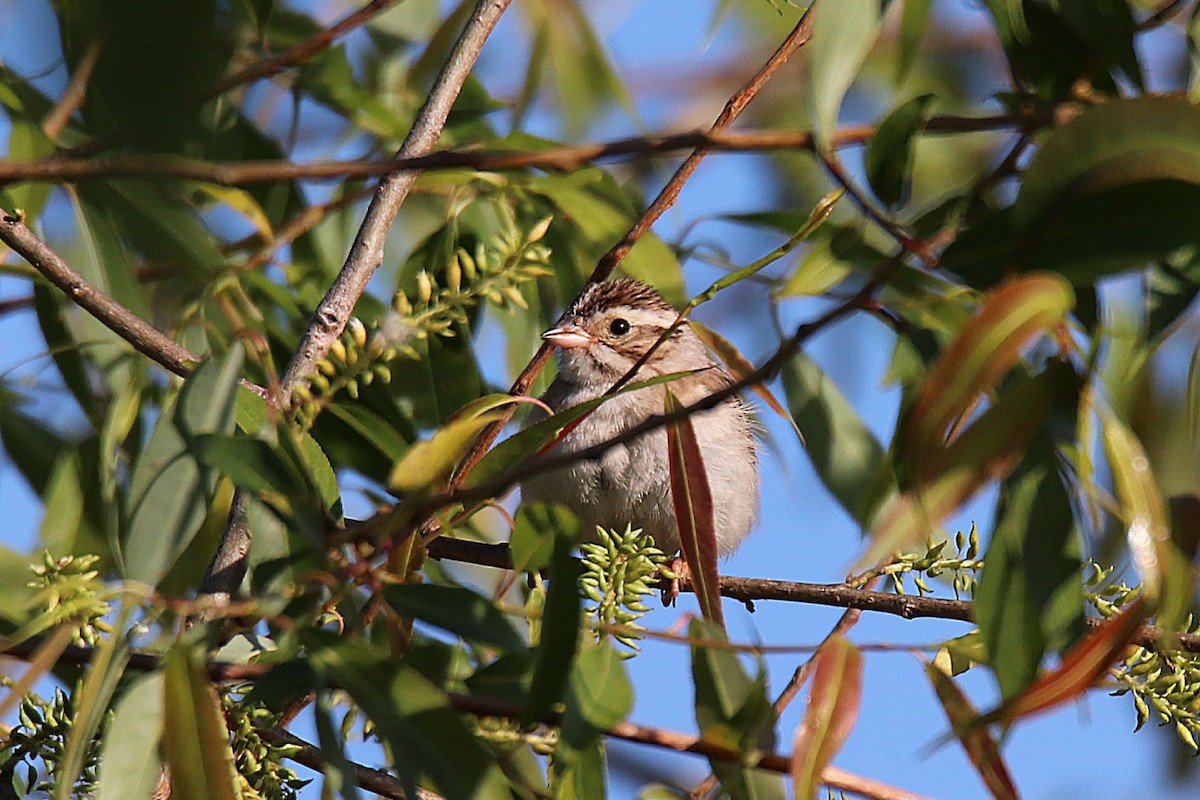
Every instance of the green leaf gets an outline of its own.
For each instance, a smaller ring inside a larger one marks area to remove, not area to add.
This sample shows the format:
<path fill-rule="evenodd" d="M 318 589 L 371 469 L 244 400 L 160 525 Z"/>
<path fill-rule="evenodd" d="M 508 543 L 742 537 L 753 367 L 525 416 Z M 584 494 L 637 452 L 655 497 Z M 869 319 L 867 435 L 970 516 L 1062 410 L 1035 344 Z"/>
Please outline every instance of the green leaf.
<path fill-rule="evenodd" d="M 884 495 L 883 487 L 895 483 L 884 449 L 828 375 L 806 354 L 801 351 L 783 368 L 781 379 L 792 416 L 803 423 L 806 434 L 805 452 L 822 482 L 852 518 L 865 530 L 876 506 Z"/>
<path fill-rule="evenodd" d="M 189 452 L 189 441 L 202 434 L 232 434 L 234 425 L 234 400 L 241 370 L 243 350 L 236 346 L 223 360 L 205 360 L 184 383 L 176 408 L 161 414 L 148 444 L 134 465 L 130 491 L 128 528 L 123 546 L 125 573 L 131 578 L 154 586 L 165 576 L 193 539 L 205 517 L 217 480 L 216 472 L 200 464 Z"/>
<path fill-rule="evenodd" d="M 690 417 L 665 425 L 669 460 L 669 479 L 672 502 L 679 533 L 681 553 L 690 570 L 692 584 L 704 618 L 725 629 L 717 563 L 719 553 L 712 496 L 701 450 Z M 683 407 L 669 388 L 665 394 L 664 413 L 671 414 Z"/>
<path fill-rule="evenodd" d="M 564 536 L 556 536 L 550 568 L 549 583 L 536 653 L 534 672 L 528 703 L 525 710 L 524 721 L 528 723 L 546 719 L 553 706 L 562 700 L 579 641 L 581 618 L 581 599 L 578 583 L 580 567 L 578 561 L 572 557 L 573 541 Z"/>
<path fill-rule="evenodd" d="M 345 746 L 334 727 L 330 705 L 325 692 L 317 692 L 315 699 L 314 720 L 324 765 L 323 773 L 322 798 L 337 794 L 344 800 L 359 800 L 356 774 L 345 754 Z"/>
<path fill-rule="evenodd" d="M 633 707 L 633 691 L 625 667 L 625 660 L 618 655 L 606 639 L 599 643 L 592 643 L 583 648 L 576 659 L 570 675 L 566 714 L 562 732 L 571 739 L 577 732 L 577 726 L 590 728 L 593 735 L 610 730 L 627 717 Z"/>
<path fill-rule="evenodd" d="M 507 783 L 494 758 L 475 737 L 449 703 L 444 693 L 405 662 L 396 660 L 386 651 L 376 649 L 361 640 L 343 640 L 323 634 L 310 633 L 300 635 L 309 649 L 311 664 L 333 684 L 345 690 L 373 722 L 377 733 L 390 749 L 394 765 L 410 796 L 416 796 L 416 784 L 422 773 L 431 780 L 437 793 L 451 800 L 469 800 L 509 796 Z"/>
<path fill-rule="evenodd" d="M 689 624 L 696 718 L 702 739 L 735 753 L 742 753 L 744 764 L 718 758 L 710 758 L 710 765 L 724 788 L 732 797 L 784 798 L 783 787 L 780 776 L 753 769 L 756 755 L 774 750 L 774 713 L 766 695 L 765 675 L 761 669 L 753 680 L 745 672 L 734 651 L 722 645 L 727 641 L 724 631 L 702 620 L 695 619 Z"/>
<path fill-rule="evenodd" d="M 1003 697 L 1013 697 L 1036 678 L 1046 650 L 1064 651 L 1084 633 L 1084 601 L 1078 543 L 1074 536 L 1071 500 L 1057 472 L 1054 448 L 1041 437 L 1037 437 L 1026 460 L 1002 486 L 996 522 L 975 597 L 975 616 Z"/>
<path fill-rule="evenodd" d="M 1120 508 L 1120 520 L 1124 523 L 1132 562 L 1141 579 L 1146 597 L 1155 605 L 1159 625 L 1165 630 L 1175 630 L 1191 612 L 1196 578 L 1191 571 L 1191 559 L 1172 538 L 1172 528 L 1166 504 L 1145 451 L 1136 435 L 1111 413 L 1101 414 L 1101 433 Z"/>
<path fill-rule="evenodd" d="M 1048 409 L 1055 406 L 1065 387 L 1060 370 L 1048 370 L 1038 376 L 1022 380 L 1000 396 L 998 400 L 948 446 L 931 451 L 923 470 L 905 491 L 891 496 L 881 507 L 872 524 L 872 541 L 860 563 L 871 565 L 924 539 L 944 518 L 990 481 L 1005 478 L 1018 464 Z"/>
<path fill-rule="evenodd" d="M 881 25 L 881 8 L 878 0 L 842 0 L 821 6 L 815 17 L 812 37 L 806 48 L 811 56 L 811 98 L 814 130 L 819 148 L 828 148 L 835 128 L 841 103 L 877 36 Z"/>
<path fill-rule="evenodd" d="M 1054 0 L 1053 5 L 1067 25 L 1083 40 L 1093 48 L 1108 62 L 1113 65 L 1140 91 L 1144 90 L 1143 78 L 1134 45 L 1137 29 L 1131 5 L 1127 0 Z"/>
<path fill-rule="evenodd" d="M 103 737 L 99 767 L 97 800 L 123 800 L 150 796 L 161 775 L 162 764 L 160 745 L 163 735 L 164 713 L 163 673 L 155 672 L 132 681 L 115 706 L 114 715 Z"/>
<path fill-rule="evenodd" d="M 914 62 L 919 45 L 928 25 L 931 0 L 903 0 L 899 34 L 899 51 L 897 59 L 896 76 L 895 81 L 897 85 L 901 84 L 909 73 Z"/>
<path fill-rule="evenodd" d="M 164 740 L 167 765 L 170 771 L 172 800 L 239 800 L 242 796 L 220 701 L 195 651 L 184 643 L 176 643 L 163 659 L 163 707 L 171 712 L 164 715 Z"/>
<path fill-rule="evenodd" d="M 462 458 L 481 430 L 492 422 L 502 418 L 502 412 L 490 412 L 479 416 L 455 419 L 438 428 L 428 440 L 415 443 L 405 454 L 404 458 L 394 466 L 388 484 L 393 490 L 408 493 L 431 489 L 437 482 L 446 479 L 454 467 Z"/>
<path fill-rule="evenodd" d="M 375 447 L 385 456 L 394 462 L 400 461 L 409 447 L 408 441 L 396 431 L 395 427 L 371 410 L 359 403 L 336 402 L 326 407 L 325 412 L 337 418 L 357 433 L 362 439 Z"/>
<path fill-rule="evenodd" d="M 856 722 L 861 702 L 862 657 L 858 649 L 841 635 L 834 635 L 825 641 L 816 655 L 808 705 L 802 722 L 797 729 L 794 744 L 791 772 L 797 798 L 815 798 L 822 781 L 822 773 L 844 742 Z"/>
<path fill-rule="evenodd" d="M 463 587 L 433 584 L 400 584 L 385 587 L 382 594 L 389 604 L 403 616 L 417 619 L 448 631 L 472 643 L 495 646 L 506 651 L 524 650 L 524 642 L 505 615 L 489 600 Z"/>
<path fill-rule="evenodd" d="M 9 459 L 38 495 L 44 497 L 49 483 L 60 459 L 67 456 L 68 443 L 52 429 L 36 418 L 20 412 L 0 392 L 0 440 Z"/>
<path fill-rule="evenodd" d="M 131 640 L 124 635 L 111 635 L 104 638 L 96 650 L 89 670 L 74 698 L 75 713 L 56 774 L 56 784 L 53 794 L 54 800 L 69 800 L 79 777 L 83 772 L 89 749 L 100 728 L 130 658 Z M 131 609 L 123 605 L 112 626 L 118 631 L 128 630 L 131 618 Z"/>
<path fill-rule="evenodd" d="M 291 464 L 273 447 L 263 440 L 241 436 L 230 436 L 219 434 L 203 434 L 193 438 L 190 443 L 192 451 L 202 463 L 229 477 L 237 486 L 259 494 L 273 493 L 286 497 L 293 497 L 299 494 L 302 484 L 300 476 Z"/>
<path fill-rule="evenodd" d="M 924 94 L 903 103 L 890 112 L 880 124 L 867 147 L 865 168 L 868 180 L 877 197 L 887 206 L 892 207 L 907 203 L 911 193 L 911 178 L 913 166 L 915 137 L 923 128 L 928 119 L 928 112 L 934 98 L 933 94 Z"/>
<path fill-rule="evenodd" d="M 539 572 L 550 565 L 557 536 L 567 536 L 573 540 L 577 537 L 579 525 L 573 514 L 563 506 L 543 503 L 522 503 L 517 512 L 510 541 L 510 551 L 514 572 Z"/>

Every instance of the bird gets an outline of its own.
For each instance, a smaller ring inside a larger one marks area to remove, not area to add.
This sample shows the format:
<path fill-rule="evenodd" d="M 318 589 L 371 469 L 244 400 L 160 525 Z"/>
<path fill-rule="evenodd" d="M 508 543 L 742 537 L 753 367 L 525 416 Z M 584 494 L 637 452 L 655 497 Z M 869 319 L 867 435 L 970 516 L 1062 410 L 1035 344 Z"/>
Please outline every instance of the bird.
<path fill-rule="evenodd" d="M 542 338 L 557 348 L 558 374 L 540 399 L 555 413 L 604 395 L 642 358 L 678 318 L 678 311 L 653 287 L 632 279 L 625 278 L 590 284 Z M 577 461 L 560 469 L 527 477 L 522 484 L 523 501 L 562 503 L 572 511 L 589 533 L 598 526 L 611 530 L 639 528 L 652 536 L 657 547 L 669 555 L 681 547 L 671 492 L 666 430 L 663 426 L 611 447 L 598 457 Z M 634 381 L 675 373 L 692 373 L 665 383 L 636 389 L 610 397 L 561 437 L 552 452 L 570 454 L 608 440 L 663 411 L 668 389 L 686 406 L 732 384 L 735 378 L 710 357 L 702 341 L 688 325 L 682 324 L 655 350 L 633 377 Z M 732 395 L 713 407 L 690 416 L 713 500 L 715 530 L 719 556 L 728 556 L 748 536 L 757 516 L 759 480 L 751 408 L 739 395 Z M 546 416 L 540 409 L 529 416 L 528 425 Z"/>

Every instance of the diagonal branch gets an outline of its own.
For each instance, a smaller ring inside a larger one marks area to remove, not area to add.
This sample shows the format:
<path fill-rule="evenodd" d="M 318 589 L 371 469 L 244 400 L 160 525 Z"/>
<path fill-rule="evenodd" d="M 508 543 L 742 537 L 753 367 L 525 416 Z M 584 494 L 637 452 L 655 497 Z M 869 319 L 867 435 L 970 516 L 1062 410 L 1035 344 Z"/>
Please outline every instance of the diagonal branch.
<path fill-rule="evenodd" d="M 18 216 L 0 212 L 0 240 L 21 256 L 49 281 L 62 291 L 74 302 L 139 351 L 172 373 L 184 377 L 188 375 L 199 357 L 177 343 L 97 287 L 88 282 L 45 242 L 38 237 Z M 244 381 L 243 385 L 260 395 L 266 396 L 263 388 Z"/>
<path fill-rule="evenodd" d="M 287 408 L 297 386 L 311 376 L 345 326 L 354 307 L 382 260 L 389 229 L 418 175 L 414 170 L 388 172 L 380 181 L 342 270 L 313 314 L 287 366 L 273 400 L 278 406 Z M 405 158 L 430 153 L 440 136 L 451 109 L 474 66 L 485 42 L 511 0 L 479 0 L 447 58 L 396 157 Z M 225 529 L 200 591 L 224 601 L 236 590 L 244 576 L 251 537 L 244 512 L 245 499 L 239 489 Z"/>
<path fill-rule="evenodd" d="M 272 76 L 289 67 L 296 66 L 329 47 L 335 39 L 366 23 L 372 18 L 404 0 L 370 0 L 372 1 L 304 41 L 275 56 L 258 61 L 227 77 L 205 90 L 204 95 L 208 97 L 216 96 L 238 86 Z"/>
<path fill-rule="evenodd" d="M 674 204 L 682 188 L 711 148 L 701 145 L 695 149 L 679 167 L 638 221 L 599 261 L 585 285 L 602 281 L 608 278 L 632 248 L 650 229 L 666 210 Z M 710 128 L 710 133 L 719 133 L 731 125 L 784 63 L 810 39 L 817 0 L 813 0 L 791 32 L 762 66 L 729 100 Z M 451 481 L 451 488 L 459 487 L 511 419 L 516 409 L 512 407 L 502 411 L 503 416 L 483 429 L 460 464 Z M 543 344 L 510 388 L 510 395 L 526 395 L 537 376 L 550 358 L 551 349 L 548 343 Z"/>

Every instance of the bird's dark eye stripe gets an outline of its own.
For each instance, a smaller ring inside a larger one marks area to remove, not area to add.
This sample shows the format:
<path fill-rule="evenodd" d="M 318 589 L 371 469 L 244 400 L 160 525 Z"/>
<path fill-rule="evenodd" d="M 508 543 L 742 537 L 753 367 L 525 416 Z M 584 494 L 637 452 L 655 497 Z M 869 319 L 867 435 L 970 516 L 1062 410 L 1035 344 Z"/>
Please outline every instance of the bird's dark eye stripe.
<path fill-rule="evenodd" d="M 630 331 L 631 327 L 629 322 L 623 318 L 616 318 L 610 322 L 609 330 L 613 335 L 622 336 L 626 334 Z"/>

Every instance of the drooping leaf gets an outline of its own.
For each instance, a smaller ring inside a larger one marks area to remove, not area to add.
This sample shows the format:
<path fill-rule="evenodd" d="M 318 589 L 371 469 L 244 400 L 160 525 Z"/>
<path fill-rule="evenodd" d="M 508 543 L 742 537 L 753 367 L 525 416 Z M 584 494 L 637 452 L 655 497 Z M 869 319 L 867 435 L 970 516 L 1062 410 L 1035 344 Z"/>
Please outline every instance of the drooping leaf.
<path fill-rule="evenodd" d="M 717 562 L 719 552 L 715 527 L 715 511 L 703 456 L 690 418 L 685 417 L 666 426 L 671 495 L 679 533 L 681 553 L 690 570 L 692 584 L 704 618 L 724 629 Z M 669 389 L 665 393 L 665 414 L 674 412 L 683 407 Z"/>
<path fill-rule="evenodd" d="M 1048 370 L 1037 376 L 1022 381 L 1009 390 L 948 446 L 931 451 L 923 473 L 902 492 L 892 495 L 881 507 L 872 524 L 872 541 L 860 563 L 871 565 L 922 540 L 950 513 L 990 481 L 1003 479 L 1014 469 L 1041 425 L 1041 420 L 1065 388 L 1062 372 Z"/>
<path fill-rule="evenodd" d="M 1195 584 L 1190 555 L 1184 553 L 1172 537 L 1172 528 L 1167 507 L 1145 451 L 1135 434 L 1111 413 L 1101 414 L 1101 433 L 1118 500 L 1132 561 L 1142 581 L 1146 596 L 1155 607 L 1159 625 L 1166 630 L 1174 630 L 1191 611 Z"/>
<path fill-rule="evenodd" d="M 332 683 L 344 689 L 372 721 L 379 736 L 392 750 L 395 767 L 410 796 L 416 796 L 416 783 L 422 774 L 428 776 L 439 794 L 450 800 L 465 800 L 508 796 L 507 783 L 494 758 L 479 742 L 450 705 L 445 693 L 409 665 L 361 641 L 343 640 L 321 634 L 302 635 L 310 652 L 312 665 Z"/>
<path fill-rule="evenodd" d="M 782 381 L 791 412 L 807 432 L 805 452 L 824 485 L 856 522 L 864 529 L 868 526 L 874 506 L 884 495 L 879 489 L 893 483 L 884 449 L 828 375 L 806 354 L 800 351 L 782 370 Z"/>
<path fill-rule="evenodd" d="M 973 765 L 979 773 L 992 796 L 998 800 L 1017 800 L 1016 788 L 996 743 L 985 727 L 971 725 L 979 717 L 967 697 L 953 680 L 935 664 L 926 662 L 925 669 L 955 735 L 959 740 Z"/>
<path fill-rule="evenodd" d="M 1147 604 L 1139 597 L 1123 611 L 1092 631 L 1066 654 L 1060 666 L 1045 673 L 1018 695 L 995 710 L 979 717 L 982 725 L 998 720 L 1008 726 L 1021 718 L 1050 709 L 1074 698 L 1097 683 L 1135 637 L 1148 613 Z"/>
<path fill-rule="evenodd" d="M 522 503 L 517 512 L 509 545 L 513 570 L 517 572 L 541 571 L 550 565 L 554 549 L 554 542 L 558 536 L 567 536 L 574 540 L 578 532 L 578 522 L 570 511 L 563 506 L 537 503 Z"/>
<path fill-rule="evenodd" d="M 171 795 L 174 800 L 240 800 L 242 793 L 237 777 L 228 732 L 218 696 L 192 648 L 180 642 L 169 650 L 163 661 L 164 710 L 164 738 L 166 761 L 170 772 Z"/>
<path fill-rule="evenodd" d="M 724 630 L 704 620 L 693 619 L 688 629 L 691 648 L 696 720 L 703 740 L 744 756 L 742 763 L 711 757 L 710 765 L 724 788 L 732 797 L 784 798 L 784 790 L 780 776 L 754 769 L 755 756 L 774 750 L 774 714 L 766 695 L 765 675 L 761 667 L 755 679 L 748 676 L 734 652 L 724 645 L 727 640 Z"/>
<path fill-rule="evenodd" d="M 192 450 L 202 462 L 228 476 L 237 486 L 259 494 L 274 493 L 283 497 L 292 497 L 298 494 L 302 485 L 300 476 L 295 469 L 278 451 L 264 440 L 242 436 L 227 436 L 219 434 L 201 434 L 191 441 Z"/>
<path fill-rule="evenodd" d="M 604 753 L 602 734 L 624 720 L 632 708 L 633 692 L 622 659 L 607 641 L 585 645 L 575 660 L 570 676 L 560 739 L 555 751 L 553 781 L 560 796 L 606 797 Z"/>
<path fill-rule="evenodd" d="M 149 442 L 134 465 L 129 500 L 130 518 L 123 546 L 125 572 L 130 578 L 154 585 L 164 577 L 192 540 L 205 516 L 216 484 L 217 474 L 197 461 L 189 451 L 189 439 L 204 434 L 232 434 L 234 425 L 234 400 L 242 365 L 242 348 L 236 345 L 223 360 L 204 361 L 185 382 L 175 408 L 161 415 Z"/>
<path fill-rule="evenodd" d="M 841 0 L 843 1 L 820 6 L 814 21 L 812 37 L 806 48 L 811 56 L 811 92 L 815 133 L 819 147 L 827 148 L 836 124 L 843 98 L 854 80 L 879 31 L 881 23 L 881 8 L 877 0 Z"/>
<path fill-rule="evenodd" d="M 164 705 L 163 673 L 155 672 L 140 678 L 130 684 L 116 704 L 113 717 L 103 739 L 98 776 L 97 800 L 124 800 L 150 796 L 161 775 L 162 765 L 160 746 L 163 735 Z"/>
<path fill-rule="evenodd" d="M 1051 443 L 1034 441 L 1027 458 L 1002 486 L 995 528 L 984 559 L 984 566 L 975 595 L 975 616 L 1003 697 L 1012 697 L 1036 678 L 1046 650 L 1064 650 L 1084 633 L 1084 603 L 1079 546 L 1075 538 L 1070 498 L 1057 472 L 1055 454 Z"/>
<path fill-rule="evenodd" d="M 694 320 L 688 320 L 688 324 L 706 346 L 717 355 L 726 367 L 737 379 L 741 380 L 755 371 L 755 366 L 728 340 L 712 329 Z M 792 427 L 800 441 L 804 443 L 804 437 L 794 418 L 784 407 L 765 384 L 757 382 L 750 387 L 766 405 Z"/>
<path fill-rule="evenodd" d="M 329 700 L 325 693 L 318 692 L 315 699 L 314 720 L 322 755 L 325 762 L 323 771 L 324 781 L 322 787 L 323 797 L 338 795 L 344 800 L 358 800 L 357 777 L 345 753 L 344 744 L 334 727 Z"/>
<path fill-rule="evenodd" d="M 861 683 L 862 657 L 857 648 L 842 636 L 836 635 L 824 641 L 816 657 L 807 709 L 795 736 L 791 771 L 796 798 L 815 798 L 822 781 L 822 772 L 842 745 L 856 722 L 861 701 Z"/>
<path fill-rule="evenodd" d="M 451 632 L 470 642 L 495 646 L 507 651 L 516 651 L 524 648 L 524 643 L 506 616 L 490 600 L 463 587 L 433 584 L 399 584 L 385 587 L 382 594 L 389 604 L 403 616 L 414 618 Z"/>
<path fill-rule="evenodd" d="M 550 566 L 550 577 L 537 645 L 533 677 L 524 719 L 527 723 L 545 719 L 551 708 L 563 698 L 571 668 L 578 647 L 581 618 L 581 598 L 578 582 L 580 564 L 571 554 L 575 542 L 565 536 L 556 536 Z"/>
<path fill-rule="evenodd" d="M 887 206 L 904 205 L 911 193 L 911 175 L 913 167 L 915 138 L 927 121 L 929 109 L 935 96 L 924 94 L 908 100 L 890 112 L 879 125 L 867 148 L 866 159 L 866 172 L 868 180 L 877 197 Z"/>
<path fill-rule="evenodd" d="M 982 393 L 990 389 L 1017 362 L 1022 350 L 1032 338 L 1062 322 L 1073 305 L 1074 295 L 1069 285 L 1059 277 L 1044 272 L 1020 275 L 1004 283 L 986 296 L 978 312 L 963 328 L 930 369 L 901 425 L 905 456 L 919 474 L 928 467 L 927 455 L 941 446 L 951 424 L 960 418 Z"/>

